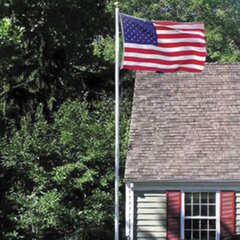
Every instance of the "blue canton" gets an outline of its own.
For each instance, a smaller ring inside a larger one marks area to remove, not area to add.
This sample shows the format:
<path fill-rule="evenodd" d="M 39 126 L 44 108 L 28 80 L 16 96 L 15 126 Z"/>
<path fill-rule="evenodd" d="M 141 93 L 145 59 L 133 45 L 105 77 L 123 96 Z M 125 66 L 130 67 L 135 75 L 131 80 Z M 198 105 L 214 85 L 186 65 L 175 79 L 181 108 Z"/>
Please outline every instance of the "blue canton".
<path fill-rule="evenodd" d="M 131 17 L 127 15 L 121 14 L 123 31 L 124 35 L 124 42 L 127 43 L 144 44 L 153 45 L 157 46 L 157 38 L 156 31 L 152 22 L 150 21 L 140 19 Z"/>

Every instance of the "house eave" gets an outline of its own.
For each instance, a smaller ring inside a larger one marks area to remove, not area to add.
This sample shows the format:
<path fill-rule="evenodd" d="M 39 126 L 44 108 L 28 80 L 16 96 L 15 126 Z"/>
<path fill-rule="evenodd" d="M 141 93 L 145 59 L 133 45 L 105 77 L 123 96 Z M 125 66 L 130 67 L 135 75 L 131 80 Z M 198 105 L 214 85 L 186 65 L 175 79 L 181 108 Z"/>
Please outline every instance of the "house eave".
<path fill-rule="evenodd" d="M 186 183 L 221 183 L 234 184 L 238 184 L 240 183 L 240 179 L 181 179 L 183 178 L 175 179 L 142 179 L 128 178 L 124 178 L 123 182 L 126 183 L 146 183 L 150 184 L 169 183 L 174 183 L 178 184 L 181 183 L 181 184 Z"/>

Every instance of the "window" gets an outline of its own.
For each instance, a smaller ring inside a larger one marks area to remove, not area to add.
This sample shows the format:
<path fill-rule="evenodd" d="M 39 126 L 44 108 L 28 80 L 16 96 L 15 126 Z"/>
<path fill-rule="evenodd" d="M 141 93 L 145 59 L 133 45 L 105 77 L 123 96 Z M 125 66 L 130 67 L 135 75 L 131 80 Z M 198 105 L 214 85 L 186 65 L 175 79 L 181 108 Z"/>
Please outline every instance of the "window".
<path fill-rule="evenodd" d="M 183 218 L 184 224 L 184 240 L 215 240 L 216 238 L 217 221 L 216 214 L 216 193 L 212 192 L 185 192 L 184 197 L 184 214 Z"/>

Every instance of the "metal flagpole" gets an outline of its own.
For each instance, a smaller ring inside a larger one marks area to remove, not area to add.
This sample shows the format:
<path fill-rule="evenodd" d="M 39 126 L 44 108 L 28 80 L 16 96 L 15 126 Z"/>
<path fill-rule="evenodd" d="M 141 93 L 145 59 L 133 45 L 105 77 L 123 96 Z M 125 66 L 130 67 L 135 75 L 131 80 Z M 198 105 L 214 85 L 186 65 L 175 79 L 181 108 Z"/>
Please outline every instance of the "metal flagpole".
<path fill-rule="evenodd" d="M 119 188 L 119 3 L 115 1 L 115 217 L 114 221 L 115 225 L 115 240 L 119 240 L 119 194 L 118 196 Z"/>

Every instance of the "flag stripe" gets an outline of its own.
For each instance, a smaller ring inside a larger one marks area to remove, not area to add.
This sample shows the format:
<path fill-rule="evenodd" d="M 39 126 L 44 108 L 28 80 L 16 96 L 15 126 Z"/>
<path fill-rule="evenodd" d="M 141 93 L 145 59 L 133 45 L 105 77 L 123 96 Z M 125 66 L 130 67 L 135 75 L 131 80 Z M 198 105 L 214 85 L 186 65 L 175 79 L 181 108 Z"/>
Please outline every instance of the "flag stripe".
<path fill-rule="evenodd" d="M 189 28 L 189 29 L 176 28 L 167 26 L 158 26 L 156 25 L 155 27 L 156 31 L 167 30 L 172 31 L 176 31 L 180 32 L 178 31 L 187 32 L 192 32 L 190 31 L 195 32 L 203 33 L 205 32 L 204 29 Z"/>
<path fill-rule="evenodd" d="M 160 37 L 162 36 L 157 36 L 158 38 L 157 42 L 160 43 L 178 43 L 189 44 L 191 45 L 192 43 L 203 44 L 203 45 L 205 44 L 205 40 L 204 39 L 194 38 L 177 38 L 173 39 L 167 38 L 164 39 Z"/>
<path fill-rule="evenodd" d="M 187 29 L 195 28 L 196 29 L 204 29 L 204 25 L 201 23 L 198 24 L 194 23 L 190 24 L 192 23 L 173 23 L 163 22 L 153 21 L 154 26 L 166 26 L 178 29 L 178 28 Z"/>
<path fill-rule="evenodd" d="M 149 59 L 156 59 L 170 61 L 188 60 L 205 61 L 205 57 L 201 57 L 193 55 L 189 55 L 173 56 L 166 56 L 157 54 L 145 54 L 132 52 L 125 52 L 124 55 L 124 57 L 134 57 L 144 59 L 142 58 Z"/>
<path fill-rule="evenodd" d="M 203 68 L 203 66 L 196 64 L 177 64 L 167 65 L 155 63 L 147 62 L 144 59 L 144 62 L 138 62 L 124 61 L 124 65 L 129 66 L 133 66 L 150 67 L 160 68 L 169 69 L 173 69 L 181 67 L 185 67 L 191 69 L 195 69 L 202 70 Z"/>
<path fill-rule="evenodd" d="M 170 73 L 178 71 L 183 71 L 188 72 L 199 73 L 203 70 L 193 69 L 194 68 L 181 67 L 169 69 L 160 68 L 154 67 L 138 66 L 139 67 L 133 66 L 123 65 L 123 69 L 135 70 L 152 71 L 166 72 Z"/>
<path fill-rule="evenodd" d="M 163 47 L 150 45 L 144 44 L 124 43 L 125 50 L 127 48 L 152 50 L 164 52 L 173 52 L 190 51 L 195 51 L 204 53 L 206 52 L 204 47 L 186 46 L 173 47 L 172 43 L 170 47 L 167 47 L 168 44 L 160 44 L 164 46 Z"/>
<path fill-rule="evenodd" d="M 197 36 L 197 37 L 201 36 L 204 40 L 204 32 L 200 31 L 192 31 L 194 30 L 188 31 L 186 32 L 186 31 L 178 30 L 180 29 L 176 30 L 167 28 L 168 29 L 160 29 L 156 31 L 158 35 L 163 34 L 179 34 L 179 33 L 183 34 L 193 34 Z"/>
<path fill-rule="evenodd" d="M 125 56 L 128 53 L 137 53 L 135 54 L 145 53 L 147 57 L 148 53 L 150 55 L 154 55 L 171 56 L 184 56 L 193 55 L 197 56 L 206 57 L 206 52 L 202 52 L 191 50 L 185 51 L 181 51 L 167 52 L 156 50 L 136 48 L 125 48 L 124 53 Z"/>
<path fill-rule="evenodd" d="M 187 47 L 189 48 L 194 47 L 198 47 L 203 49 L 205 45 L 204 43 L 183 42 L 177 43 L 177 42 L 175 43 L 158 43 L 158 46 L 164 48 L 170 48 L 183 47 Z M 171 51 L 174 51 L 172 48 Z"/>
<path fill-rule="evenodd" d="M 159 59 L 147 58 L 131 57 L 126 57 L 128 56 L 124 57 L 124 61 L 127 62 L 142 62 L 153 63 L 165 65 L 174 64 L 180 64 L 178 65 L 189 64 L 204 65 L 204 63 L 205 62 L 192 59 L 184 60 L 167 60 Z"/>
<path fill-rule="evenodd" d="M 203 26 L 203 23 L 201 22 L 183 22 L 167 21 L 155 20 L 153 21 L 155 24 L 159 24 L 172 25 L 185 25 L 189 26 L 190 25 L 194 25 Z"/>
<path fill-rule="evenodd" d="M 168 34 L 162 33 L 160 32 L 159 34 L 157 30 L 157 32 L 158 33 L 157 35 L 158 38 L 165 38 L 169 39 L 171 38 L 175 38 L 179 39 L 177 38 L 188 39 L 186 40 L 190 39 L 199 40 L 197 39 L 204 40 L 204 37 L 205 36 L 200 36 L 196 34 L 190 34 L 189 32 L 187 33 L 181 33 L 177 32 L 179 33 L 176 32 L 174 35 L 174 33 Z M 204 42 L 206 41 L 202 41 Z"/>

